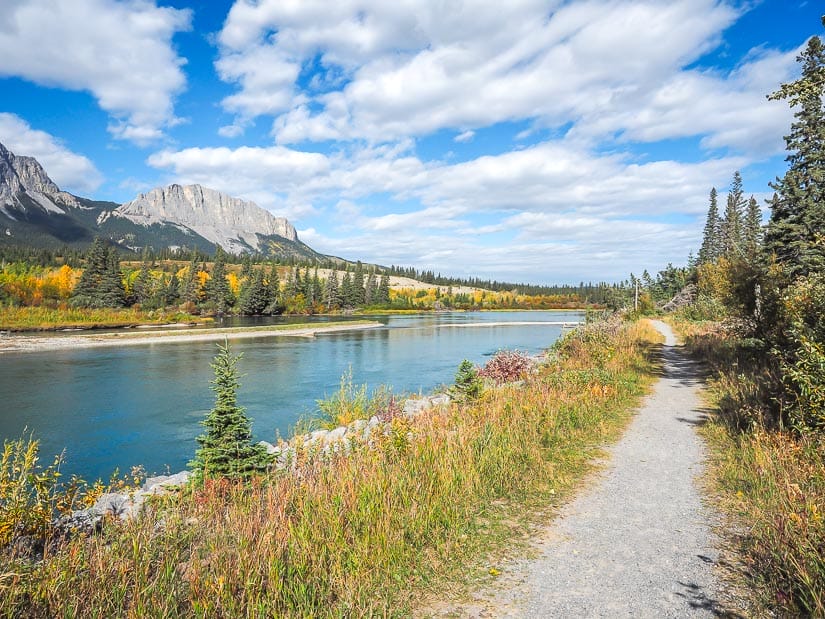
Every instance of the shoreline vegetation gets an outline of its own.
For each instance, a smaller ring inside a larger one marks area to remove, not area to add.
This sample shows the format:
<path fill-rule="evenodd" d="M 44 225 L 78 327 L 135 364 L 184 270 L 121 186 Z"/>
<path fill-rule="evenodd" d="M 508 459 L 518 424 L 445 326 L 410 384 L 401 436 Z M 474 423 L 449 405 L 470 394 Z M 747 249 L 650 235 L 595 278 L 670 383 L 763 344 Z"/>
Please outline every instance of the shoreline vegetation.
<path fill-rule="evenodd" d="M 181 325 L 169 330 L 142 329 L 138 330 L 126 330 L 110 333 L 82 333 L 44 336 L 32 335 L 0 335 L 0 354 L 14 352 L 38 352 L 56 350 L 97 347 L 155 344 L 181 342 L 204 342 L 253 338 L 280 337 L 313 337 L 318 334 L 375 328 L 383 326 L 380 322 L 362 320 L 322 323 L 308 323 L 246 327 L 199 328 L 195 330 L 185 330 L 188 325 Z"/>
<path fill-rule="evenodd" d="M 41 554 L 32 559 L 20 544 L 6 547 L 1 553 L 0 614 L 16 616 L 318 616 L 407 616 L 427 598 L 450 584 L 491 575 L 496 557 L 521 542 L 535 520 L 569 496 L 593 468 L 604 444 L 617 440 L 641 397 L 656 379 L 659 337 L 647 323 L 613 320 L 585 325 L 565 335 L 537 371 L 523 376 L 520 382 L 469 390 L 450 405 L 429 409 L 412 420 L 396 413 L 392 398 L 382 414 L 384 430 L 365 442 L 351 442 L 345 450 L 327 452 L 309 447 L 297 451 L 289 467 L 271 470 L 248 481 L 208 480 L 168 495 L 153 497 L 134 520 L 104 519 L 101 530 L 88 537 L 53 535 L 45 526 Z M 21 513 L 27 518 L 60 505 L 89 505 L 104 491 L 66 498 L 41 487 Z M 352 409 L 348 396 L 334 403 L 335 418 Z M 0 526 L 8 524 L 9 511 L 0 510 Z"/>

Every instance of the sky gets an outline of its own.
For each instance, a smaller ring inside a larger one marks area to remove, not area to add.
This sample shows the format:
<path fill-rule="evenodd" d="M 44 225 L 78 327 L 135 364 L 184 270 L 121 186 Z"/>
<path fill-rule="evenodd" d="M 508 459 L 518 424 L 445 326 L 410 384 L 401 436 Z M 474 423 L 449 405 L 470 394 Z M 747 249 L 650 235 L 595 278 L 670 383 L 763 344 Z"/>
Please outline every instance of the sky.
<path fill-rule="evenodd" d="M 765 200 L 769 182 L 786 170 L 784 143 L 793 115 L 785 102 L 768 101 L 765 96 L 800 73 L 795 59 L 810 36 L 822 34 L 823 0 L 393 0 L 0 0 L 0 141 L 15 154 L 37 157 L 60 188 L 85 197 L 124 203 L 159 185 L 197 183 L 249 200 L 294 223 L 302 240 L 320 252 L 376 263 L 412 266 L 452 275 L 546 284 L 625 279 L 630 274 L 683 264 L 699 248 L 711 186 L 725 194 L 734 171 L 741 170 L 746 192 Z"/>

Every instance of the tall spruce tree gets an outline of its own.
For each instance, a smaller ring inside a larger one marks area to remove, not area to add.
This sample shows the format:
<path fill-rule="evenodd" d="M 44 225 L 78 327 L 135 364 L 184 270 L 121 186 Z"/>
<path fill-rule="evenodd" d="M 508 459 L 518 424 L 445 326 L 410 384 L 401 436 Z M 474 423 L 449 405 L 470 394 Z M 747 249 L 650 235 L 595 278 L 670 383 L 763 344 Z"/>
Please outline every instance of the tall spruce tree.
<path fill-rule="evenodd" d="M 200 281 L 198 276 L 199 270 L 196 258 L 193 257 L 187 269 L 186 276 L 183 283 L 182 300 L 187 303 L 197 304 L 200 300 Z"/>
<path fill-rule="evenodd" d="M 823 111 L 823 97 L 825 93 L 825 47 L 818 36 L 809 38 L 805 51 L 796 58 L 802 66 L 801 76 L 797 80 L 781 85 L 780 89 L 767 97 L 771 100 L 786 100 L 795 113 L 789 134 L 785 138 L 789 168 L 782 178 L 771 184 L 776 193 L 771 203 L 771 218 L 765 236 L 766 247 L 791 276 L 804 275 L 825 269 L 825 115 Z"/>
<path fill-rule="evenodd" d="M 226 255 L 223 249 L 218 247 L 215 254 L 213 266 L 211 274 L 206 286 L 206 300 L 214 304 L 216 310 L 220 313 L 226 312 L 231 305 L 234 299 L 226 277 Z"/>
<path fill-rule="evenodd" d="M 389 276 L 385 273 L 381 276 L 380 280 L 377 293 L 377 303 L 386 305 L 390 303 L 390 299 L 389 288 L 390 290 Z"/>
<path fill-rule="evenodd" d="M 352 280 L 352 295 L 353 307 L 365 305 L 365 283 L 363 265 L 361 261 L 357 261 Z"/>
<path fill-rule="evenodd" d="M 340 288 L 340 294 L 342 302 L 342 307 L 349 308 L 355 307 L 355 297 L 353 290 L 352 280 L 348 269 L 343 275 Z"/>
<path fill-rule="evenodd" d="M 99 236 L 94 241 L 87 254 L 85 269 L 75 287 L 70 301 L 73 305 L 87 307 L 123 307 L 126 303 L 125 291 L 120 270 L 119 258 L 115 249 L 107 245 Z"/>
<path fill-rule="evenodd" d="M 701 248 L 699 252 L 699 263 L 705 263 L 713 262 L 721 256 L 721 223 L 718 210 L 718 200 L 716 187 L 710 191 L 708 212 L 703 234 L 703 239 Z"/>
<path fill-rule="evenodd" d="M 257 473 L 264 471 L 271 460 L 263 445 L 252 443 L 251 420 L 237 403 L 237 391 L 240 385 L 237 364 L 242 355 L 232 356 L 229 345 L 226 341 L 223 345 L 218 345 L 219 351 L 211 365 L 214 371 L 214 377 L 211 387 L 216 397 L 215 406 L 201 423 L 207 431 L 196 439 L 199 445 L 194 460 L 190 463 L 197 481 L 212 478 L 247 479 Z"/>
<path fill-rule="evenodd" d="M 741 174 L 735 171 L 730 190 L 727 197 L 725 213 L 721 224 L 724 255 L 731 259 L 741 254 L 743 241 L 743 225 L 745 202 Z"/>
<path fill-rule="evenodd" d="M 240 310 L 242 314 L 249 315 L 259 315 L 265 312 L 270 303 L 270 297 L 269 290 L 265 284 L 264 279 L 263 268 L 256 270 L 248 276 L 248 278 L 240 296 Z"/>
<path fill-rule="evenodd" d="M 324 300 L 327 309 L 331 310 L 340 307 L 342 302 L 340 296 L 337 272 L 332 270 L 325 283 Z"/>
<path fill-rule="evenodd" d="M 167 306 L 177 305 L 180 301 L 180 282 L 177 274 L 173 272 L 170 277 L 164 291 L 164 301 Z"/>
<path fill-rule="evenodd" d="M 747 204 L 747 208 L 744 221 L 744 242 L 746 257 L 751 261 L 755 260 L 761 247 L 763 234 L 762 233 L 762 212 L 756 199 L 752 195 Z"/>

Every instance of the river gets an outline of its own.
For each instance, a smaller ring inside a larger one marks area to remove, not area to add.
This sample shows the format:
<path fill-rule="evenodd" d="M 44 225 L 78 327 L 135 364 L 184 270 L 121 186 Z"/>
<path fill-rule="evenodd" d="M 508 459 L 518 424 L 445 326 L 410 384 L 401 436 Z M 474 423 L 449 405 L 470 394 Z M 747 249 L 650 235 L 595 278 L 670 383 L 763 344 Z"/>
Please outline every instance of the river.
<path fill-rule="evenodd" d="M 0 438 L 13 440 L 29 430 L 41 443 L 41 460 L 46 461 L 65 450 L 63 473 L 76 473 L 87 479 L 106 478 L 118 467 L 123 474 L 138 463 L 151 473 L 183 470 L 195 452 L 195 437 L 203 431 L 199 423 L 213 405 L 210 362 L 217 348 L 214 342 L 170 342 L 161 344 L 0 354 Z M 275 442 L 277 435 L 288 436 L 299 419 L 315 416 L 316 400 L 332 394 L 350 367 L 355 385 L 390 385 L 394 393 L 428 392 L 440 385 L 451 383 L 458 365 L 464 357 L 480 365 L 500 349 L 517 349 L 533 354 L 545 350 L 560 336 L 562 326 L 542 323 L 583 321 L 583 312 L 465 312 L 406 315 L 369 316 L 385 326 L 370 330 L 320 334 L 315 338 L 254 338 L 232 342 L 232 353 L 244 353 L 238 367 L 243 376 L 237 399 L 253 419 L 255 438 Z"/>

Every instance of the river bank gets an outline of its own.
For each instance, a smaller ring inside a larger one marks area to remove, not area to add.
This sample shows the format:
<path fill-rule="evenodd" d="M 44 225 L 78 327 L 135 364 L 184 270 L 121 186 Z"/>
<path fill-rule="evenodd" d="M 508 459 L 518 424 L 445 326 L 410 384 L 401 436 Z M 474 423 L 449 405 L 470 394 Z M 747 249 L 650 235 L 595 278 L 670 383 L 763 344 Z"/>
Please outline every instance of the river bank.
<path fill-rule="evenodd" d="M 213 328 L 186 331 L 187 325 L 174 326 L 168 325 L 162 330 L 128 330 L 112 333 L 98 333 L 90 332 L 67 335 L 24 335 L 11 333 L 0 335 L 0 353 L 37 352 L 78 348 L 104 347 L 168 343 L 173 342 L 203 342 L 254 338 L 277 337 L 313 337 L 317 334 L 344 331 L 368 329 L 382 327 L 381 323 L 373 321 L 347 321 L 319 325 L 306 323 L 301 324 L 255 327 Z"/>

